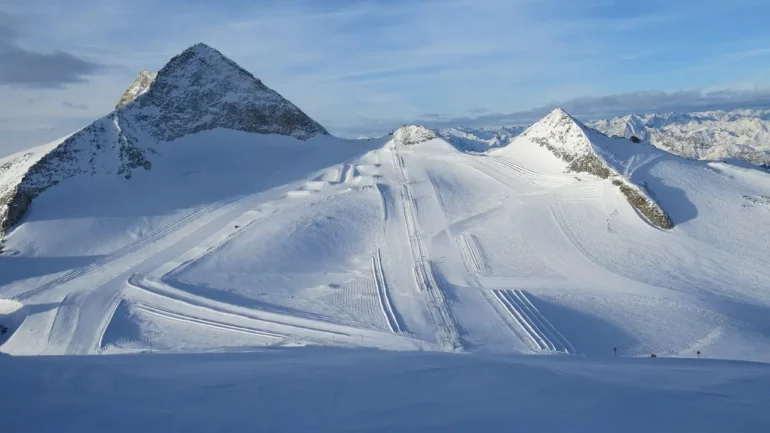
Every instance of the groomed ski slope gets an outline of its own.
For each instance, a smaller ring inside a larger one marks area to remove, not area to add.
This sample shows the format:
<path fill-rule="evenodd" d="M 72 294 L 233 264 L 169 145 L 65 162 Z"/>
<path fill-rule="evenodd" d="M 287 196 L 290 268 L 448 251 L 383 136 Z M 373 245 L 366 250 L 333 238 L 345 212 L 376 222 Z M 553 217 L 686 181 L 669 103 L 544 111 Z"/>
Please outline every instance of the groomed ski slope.
<path fill-rule="evenodd" d="M 0 350 L 16 355 L 234 351 L 264 346 L 328 345 L 480 353 L 564 354 L 611 357 L 616 346 L 620 356 L 695 357 L 766 361 L 770 361 L 770 273 L 763 261 L 770 251 L 770 235 L 763 229 L 770 221 L 770 175 L 729 165 L 685 160 L 646 146 L 596 135 L 589 137 L 602 158 L 629 181 L 646 187 L 676 225 L 667 232 L 654 227 L 630 205 L 612 181 L 581 173 L 565 173 L 566 163 L 535 143 L 519 138 L 510 146 L 482 155 L 463 154 L 439 137 L 407 146 L 391 139 L 348 141 L 322 135 L 306 141 L 218 129 L 189 136 L 158 146 L 160 157 L 150 171 L 138 173 L 130 180 L 100 175 L 70 179 L 38 197 L 21 224 L 8 235 L 0 267 L 0 297 L 20 302 Z"/>
<path fill-rule="evenodd" d="M 158 432 L 181 431 L 361 432 L 366 431 L 432 432 L 448 433 L 477 431 L 494 432 L 761 432 L 766 430 L 769 405 L 766 392 L 770 384 L 770 370 L 767 365 L 742 362 L 686 359 L 588 359 L 581 357 L 461 356 L 427 352 L 392 352 L 356 349 L 322 348 L 270 349 L 249 353 L 110 356 L 102 357 L 0 357 L 0 387 L 8 397 L 0 407 L 4 431 Z"/>

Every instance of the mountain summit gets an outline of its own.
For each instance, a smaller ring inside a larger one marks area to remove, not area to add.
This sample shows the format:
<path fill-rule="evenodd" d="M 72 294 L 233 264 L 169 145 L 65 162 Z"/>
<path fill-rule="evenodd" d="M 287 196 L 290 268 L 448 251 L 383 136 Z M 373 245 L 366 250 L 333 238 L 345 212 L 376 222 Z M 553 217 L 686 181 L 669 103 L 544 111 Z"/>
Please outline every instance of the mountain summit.
<path fill-rule="evenodd" d="M 293 104 L 212 47 L 199 43 L 176 55 L 156 74 L 143 70 L 118 103 L 115 111 L 99 119 L 60 142 L 0 162 L 0 236 L 24 216 L 33 199 L 44 191 L 66 179 L 79 175 L 116 174 L 129 179 L 136 169 L 150 170 L 158 153 L 156 148 L 164 143 L 206 130 L 220 128 L 262 134 L 276 134 L 306 140 L 317 135 L 328 135 L 328 131 Z"/>
<path fill-rule="evenodd" d="M 639 155 L 648 155 L 652 160 L 659 155 L 649 154 L 655 148 L 623 139 L 613 139 L 584 125 L 560 108 L 556 109 L 531 126 L 500 152 L 507 153 L 530 152 L 533 145 L 545 149 L 558 158 L 564 165 L 562 169 L 564 173 L 585 173 L 604 179 L 610 179 L 632 206 L 652 224 L 661 229 L 670 229 L 674 227 L 674 222 L 642 182 L 637 184 L 626 174 Z"/>
<path fill-rule="evenodd" d="M 268 87 L 250 73 L 212 47 L 199 43 L 187 49 L 170 60 L 158 73 L 148 90 L 126 107 L 158 141 L 169 141 L 191 133 L 220 127 L 257 133 L 286 135 L 305 140 L 319 134 L 328 135 L 327 130 L 309 117 L 296 106 Z"/>

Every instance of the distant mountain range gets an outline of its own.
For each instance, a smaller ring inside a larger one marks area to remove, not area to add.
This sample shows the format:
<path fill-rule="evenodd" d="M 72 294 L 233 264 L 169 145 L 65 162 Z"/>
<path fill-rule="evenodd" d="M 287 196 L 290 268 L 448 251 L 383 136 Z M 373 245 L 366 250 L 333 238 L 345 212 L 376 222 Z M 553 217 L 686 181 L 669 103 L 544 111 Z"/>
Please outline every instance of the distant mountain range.
<path fill-rule="evenodd" d="M 692 113 L 634 114 L 607 119 L 589 121 L 585 124 L 609 136 L 618 136 L 630 139 L 635 137 L 642 141 L 647 141 L 660 148 L 689 159 L 713 160 L 738 159 L 762 166 L 770 167 L 770 110 L 741 109 L 730 111 L 712 111 Z M 526 129 L 526 125 L 475 128 L 457 127 L 440 129 L 439 133 L 458 148 L 468 151 L 485 151 L 493 148 L 505 146 Z"/>

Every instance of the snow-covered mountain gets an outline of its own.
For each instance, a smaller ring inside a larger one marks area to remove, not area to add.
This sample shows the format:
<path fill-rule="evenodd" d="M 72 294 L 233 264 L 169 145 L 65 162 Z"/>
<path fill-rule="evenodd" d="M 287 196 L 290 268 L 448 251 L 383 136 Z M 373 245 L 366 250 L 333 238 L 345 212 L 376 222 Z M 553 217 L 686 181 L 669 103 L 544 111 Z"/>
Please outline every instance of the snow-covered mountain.
<path fill-rule="evenodd" d="M 681 114 L 672 113 L 664 114 L 630 115 L 606 120 L 590 121 L 588 125 L 610 136 L 619 136 L 629 138 L 635 136 L 642 140 L 649 141 L 658 147 L 688 158 L 705 160 L 738 159 L 759 165 L 770 166 L 770 110 L 745 110 L 717 111 Z"/>
<path fill-rule="evenodd" d="M 691 113 L 633 114 L 614 118 L 588 121 L 586 125 L 611 137 L 633 138 L 650 142 L 657 147 L 686 158 L 704 160 L 726 160 L 733 159 L 746 161 L 759 166 L 770 166 L 770 110 L 739 109 L 732 111 L 715 111 Z M 481 152 L 504 146 L 525 130 L 528 126 L 500 127 L 489 126 L 480 128 L 457 127 L 439 129 L 439 134 L 461 150 Z"/>
<path fill-rule="evenodd" d="M 517 154 L 533 144 L 543 147 L 567 163 L 562 173 L 585 173 L 604 179 L 611 179 L 632 205 L 652 224 L 663 229 L 672 229 L 674 224 L 666 213 L 646 191 L 646 182 L 642 181 L 639 185 L 634 184 L 628 174 L 629 166 L 636 157 L 655 158 L 655 152 L 648 147 L 636 145 L 625 140 L 613 140 L 587 127 L 558 107 L 548 115 L 530 127 L 505 147 L 501 154 Z"/>
<path fill-rule="evenodd" d="M 254 133 L 283 135 L 305 140 L 318 135 L 328 135 L 327 131 L 298 108 L 219 52 L 204 44 L 196 44 L 172 59 L 156 75 L 143 70 L 121 99 L 116 110 L 54 145 L 0 159 L 0 240 L 5 231 L 21 220 L 33 199 L 49 188 L 75 176 L 105 174 L 130 178 L 136 170 L 150 170 L 158 154 L 159 143 L 169 142 L 201 131 L 223 128 Z"/>

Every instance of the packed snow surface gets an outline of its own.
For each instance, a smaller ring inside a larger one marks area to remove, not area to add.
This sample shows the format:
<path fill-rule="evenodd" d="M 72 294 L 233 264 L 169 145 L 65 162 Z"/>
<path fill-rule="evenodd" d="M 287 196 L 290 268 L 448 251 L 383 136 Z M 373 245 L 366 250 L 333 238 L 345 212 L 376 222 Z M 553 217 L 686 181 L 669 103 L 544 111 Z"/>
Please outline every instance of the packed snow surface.
<path fill-rule="evenodd" d="M 0 356 L 0 387 L 7 396 L 0 408 L 4 432 L 42 432 L 55 431 L 100 432 L 253 431 L 298 433 L 391 432 L 608 432 L 765 432 L 770 404 L 766 395 L 770 382 L 770 369 L 767 365 L 730 361 L 657 359 L 596 359 L 576 357 L 462 356 L 424 352 L 391 352 L 321 348 L 267 349 L 252 353 L 17 358 Z"/>

